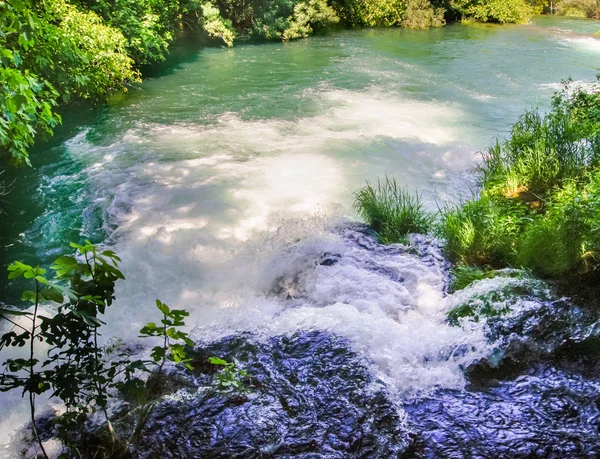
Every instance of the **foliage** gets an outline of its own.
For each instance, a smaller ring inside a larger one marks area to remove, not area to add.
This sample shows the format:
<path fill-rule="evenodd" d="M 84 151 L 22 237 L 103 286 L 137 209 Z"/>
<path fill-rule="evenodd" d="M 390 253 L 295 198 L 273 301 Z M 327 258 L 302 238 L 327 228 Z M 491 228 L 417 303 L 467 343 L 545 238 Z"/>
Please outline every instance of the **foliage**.
<path fill-rule="evenodd" d="M 373 27 L 387 27 L 400 25 L 404 18 L 404 12 L 406 8 L 406 0 L 333 0 L 331 3 L 345 25 L 351 27 L 360 27 L 364 26 Z"/>
<path fill-rule="evenodd" d="M 446 23 L 444 16 L 445 10 L 442 8 L 434 7 L 429 0 L 408 0 L 402 23 L 401 23 L 403 27 L 418 29 L 426 29 L 430 27 L 440 27 Z"/>
<path fill-rule="evenodd" d="M 153 322 L 149 323 L 140 330 L 141 337 L 160 337 L 164 340 L 162 346 L 156 346 L 152 349 L 151 356 L 155 362 L 159 363 L 159 371 L 163 369 L 164 364 L 167 359 L 177 364 L 182 364 L 187 368 L 191 370 L 190 359 L 186 359 L 185 345 L 193 346 L 193 342 L 188 338 L 188 334 L 176 328 L 185 325 L 184 318 L 190 315 L 186 310 L 171 310 L 168 306 L 157 299 L 156 302 L 157 307 L 163 315 L 160 326 Z M 182 341 L 183 343 L 174 343 L 171 341 Z"/>
<path fill-rule="evenodd" d="M 591 91 L 584 91 L 567 81 L 563 90 L 555 95 L 551 111 L 543 116 L 536 110 L 526 112 L 513 127 L 511 138 L 498 143 L 485 153 L 480 169 L 483 185 L 480 197 L 443 211 L 437 230 L 446 243 L 445 251 L 452 260 L 464 265 L 497 268 L 513 266 L 526 268 L 541 276 L 555 278 L 567 275 L 581 275 L 600 267 L 600 126 L 600 92 L 597 84 Z"/>
<path fill-rule="evenodd" d="M 287 28 L 283 33 L 283 40 L 290 40 L 309 37 L 316 30 L 324 30 L 339 22 L 339 19 L 335 11 L 327 4 L 326 0 L 306 0 L 295 5 L 292 17 Z"/>
<path fill-rule="evenodd" d="M 520 233 L 524 219 L 528 216 L 529 210 L 519 201 L 508 201 L 486 197 L 467 201 L 460 206 L 448 207 L 442 210 L 440 222 L 436 229 L 437 234 L 446 241 L 445 250 L 451 260 L 467 265 L 486 266 L 497 268 L 505 266 L 509 263 L 515 251 L 514 241 Z"/>
<path fill-rule="evenodd" d="M 556 3 L 556 7 L 559 14 L 569 16 L 586 17 L 591 18 L 600 19 L 600 2 L 597 0 L 562 0 Z"/>
<path fill-rule="evenodd" d="M 133 61 L 125 54 L 125 41 L 120 32 L 105 26 L 94 13 L 84 13 L 62 0 L 49 0 L 40 3 L 24 0 L 17 2 L 0 2 L 0 53 L 1 65 L 0 106 L 2 113 L 0 120 L 0 148 L 9 154 L 13 161 L 20 164 L 29 164 L 27 150 L 33 143 L 36 134 L 40 132 L 52 133 L 53 128 L 60 122 L 60 117 L 52 111 L 58 102 L 65 103 L 75 98 L 98 98 L 111 91 L 123 89 L 130 81 L 136 81 L 138 77 L 132 68 Z"/>
<path fill-rule="evenodd" d="M 497 272 L 492 270 L 485 270 L 477 267 L 462 265 L 457 265 L 452 268 L 451 272 L 452 280 L 449 287 L 449 292 L 453 293 L 459 290 L 466 288 L 474 282 L 481 280 L 495 277 Z"/>
<path fill-rule="evenodd" d="M 178 9 L 178 2 L 171 0 L 162 1 L 148 0 L 137 0 L 133 2 L 128 0 L 80 0 L 76 3 L 83 9 L 90 10 L 99 15 L 107 25 L 121 32 L 127 41 L 127 53 L 139 65 L 164 61 L 169 45 L 173 38 L 173 32 L 176 26 Z"/>
<path fill-rule="evenodd" d="M 355 193 L 354 207 L 363 220 L 376 232 L 383 243 L 389 243 L 405 242 L 408 235 L 412 233 L 425 233 L 429 230 L 434 217 L 431 213 L 424 210 L 420 195 L 411 193 L 399 187 L 395 179 L 391 179 L 386 176 L 385 182 L 378 181 L 376 187 L 368 182 L 365 186 Z"/>
<path fill-rule="evenodd" d="M 201 23 L 204 30 L 213 38 L 219 38 L 229 46 L 232 46 L 236 35 L 232 25 L 231 21 L 223 18 L 218 8 L 207 2 L 206 2 L 201 5 Z"/>
<path fill-rule="evenodd" d="M 526 23 L 533 15 L 542 13 L 543 3 L 539 2 L 529 2 L 525 0 L 450 0 L 449 4 L 450 8 L 464 18 L 469 18 L 485 22 L 512 23 Z"/>
<path fill-rule="evenodd" d="M 216 376 L 216 384 L 219 389 L 225 391 L 233 389 L 245 391 L 246 386 L 243 380 L 248 376 L 247 372 L 238 368 L 233 362 L 229 362 L 217 357 L 210 357 L 209 362 L 214 365 L 221 366 L 222 368 Z"/>
<path fill-rule="evenodd" d="M 61 121 L 60 116 L 53 111 L 53 107 L 57 105 L 58 94 L 51 84 L 46 81 L 41 81 L 33 74 L 27 70 L 23 71 L 15 68 L 0 67 L 0 111 L 2 115 L 0 119 L 0 149 L 4 149 L 9 154 L 12 161 L 18 164 L 29 164 L 28 148 L 33 145 L 35 136 L 41 131 L 51 135 L 55 126 Z M 14 59 L 14 54 L 9 49 L 0 49 L 4 55 Z"/>
<path fill-rule="evenodd" d="M 60 256 L 51 267 L 56 273 L 56 281 L 48 280 L 45 269 L 16 262 L 8 267 L 10 279 L 24 278 L 33 284 L 34 289 L 23 291 L 22 300 L 34 304 L 32 310 L 23 311 L 0 308 L 0 315 L 12 325 L 11 329 L 0 338 L 0 348 L 29 346 L 29 358 L 10 358 L 5 361 L 5 370 L 0 376 L 0 390 L 5 391 L 21 388 L 29 396 L 32 426 L 42 452 L 47 457 L 38 434 L 35 415 L 35 396 L 47 391 L 64 402 L 67 411 L 56 419 L 59 435 L 65 447 L 79 455 L 86 451 L 95 457 L 101 451 L 87 441 L 90 434 L 85 428 L 90 413 L 103 412 L 106 422 L 105 426 L 111 438 L 113 452 L 125 453 L 133 445 L 153 405 L 150 400 L 167 360 L 191 370 L 185 347 L 193 345 L 187 334 L 179 329 L 188 315 L 187 311 L 172 309 L 157 299 L 156 305 L 163 315 L 160 327 L 151 321 L 139 331 L 143 337 L 160 337 L 163 344 L 153 347 L 151 354 L 152 360 L 132 359 L 130 353 L 120 351 L 116 356 L 111 348 L 101 348 L 98 344 L 99 330 L 104 324 L 101 317 L 114 300 L 115 281 L 125 279 L 118 267 L 119 258 L 113 251 L 100 249 L 86 240 L 84 245 L 71 244 L 77 251 L 77 256 Z M 116 392 L 136 401 L 138 407 L 131 411 L 138 416 L 131 437 L 127 442 L 119 438 L 107 411 L 109 400 Z M 215 363 L 226 367 L 218 378 L 220 386 L 240 389 L 246 373 L 233 365 L 216 359 Z M 54 315 L 39 314 L 40 306 L 48 301 L 59 304 Z M 43 342 L 48 349 L 45 360 L 36 359 L 35 344 Z M 148 378 L 142 379 L 142 374 L 150 374 Z"/>

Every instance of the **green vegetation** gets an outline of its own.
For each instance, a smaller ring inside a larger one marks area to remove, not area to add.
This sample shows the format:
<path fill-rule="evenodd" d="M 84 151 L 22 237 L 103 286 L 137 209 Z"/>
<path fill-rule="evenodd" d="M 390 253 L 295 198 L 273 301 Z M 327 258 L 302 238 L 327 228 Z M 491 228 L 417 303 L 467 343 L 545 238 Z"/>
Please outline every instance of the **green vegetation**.
<path fill-rule="evenodd" d="M 378 181 L 376 187 L 368 182 L 366 186 L 355 193 L 354 207 L 363 220 L 375 231 L 382 242 L 387 244 L 396 243 L 405 243 L 408 235 L 412 233 L 428 233 L 434 218 L 433 214 L 424 211 L 420 195 L 411 193 L 399 187 L 395 179 L 390 179 L 386 176 L 385 183 Z"/>
<path fill-rule="evenodd" d="M 509 139 L 490 148 L 485 154 L 480 169 L 483 182 L 480 197 L 443 212 L 439 232 L 446 241 L 446 253 L 453 261 L 463 264 L 497 268 L 507 266 L 524 267 L 543 277 L 556 277 L 576 273 L 586 273 L 597 268 L 600 261 L 600 229 L 598 225 L 600 211 L 600 91 L 586 92 L 567 84 L 562 92 L 555 96 L 551 112 L 543 115 L 536 110 L 525 113 L 515 125 Z"/>
<path fill-rule="evenodd" d="M 31 0 L 0 0 L 0 159 L 21 165 L 30 163 L 28 151 L 40 134 L 51 135 L 61 120 L 55 108 L 84 99 L 99 103 L 113 91 L 126 91 L 128 86 L 140 80 L 140 67 L 164 61 L 173 38 L 185 30 L 201 31 L 229 46 L 238 38 L 252 37 L 287 41 L 306 37 L 326 30 L 339 23 L 347 27 L 400 26 L 423 29 L 443 26 L 447 19 L 470 18 L 483 21 L 508 22 L 523 22 L 541 9 L 525 0 L 365 0 L 135 0 L 46 0 L 42 3 Z"/>
<path fill-rule="evenodd" d="M 554 96 L 551 109 L 546 115 L 534 109 L 525 113 L 513 127 L 511 136 L 503 142 L 498 142 L 485 153 L 479 168 L 482 186 L 479 196 L 455 206 L 450 206 L 440 210 L 433 228 L 438 236 L 445 241 L 445 254 L 456 264 L 453 290 L 461 289 L 473 281 L 490 277 L 490 270 L 509 267 L 522 268 L 544 278 L 595 276 L 600 272 L 600 84 L 586 91 L 566 81 L 563 90 Z M 356 193 L 355 207 L 360 216 L 378 233 L 381 243 L 402 242 L 409 232 L 426 233 L 432 225 L 433 216 L 424 211 L 419 198 L 399 188 L 395 181 L 387 178 L 384 184 L 368 185 Z"/>
<path fill-rule="evenodd" d="M 567 16 L 583 17 L 600 19 L 600 2 L 597 0 L 561 0 L 555 4 L 559 14 Z"/>
<path fill-rule="evenodd" d="M 450 0 L 451 9 L 463 19 L 472 19 L 484 22 L 513 23 L 525 23 L 534 15 L 541 13 L 546 2 L 534 1 L 512 0 L 491 0 L 487 1 L 473 0 Z"/>
<path fill-rule="evenodd" d="M 34 306 L 28 310 L 0 309 L 0 316 L 13 326 L 0 339 L 0 348 L 27 348 L 27 357 L 5 359 L 5 369 L 0 375 L 0 391 L 19 389 L 28 395 L 32 428 L 41 456 L 48 457 L 38 431 L 36 419 L 36 396 L 49 391 L 64 403 L 66 410 L 53 420 L 67 457 L 124 457 L 135 448 L 137 439 L 149 414 L 155 405 L 155 400 L 166 393 L 164 366 L 167 360 L 191 370 L 191 359 L 187 358 L 187 349 L 194 344 L 180 328 L 185 325 L 184 320 L 189 314 L 184 310 L 176 310 L 157 300 L 156 305 L 162 315 L 160 325 L 150 322 L 140 330 L 141 338 L 160 338 L 160 344 L 153 348 L 149 360 L 136 358 L 120 344 L 100 348 L 98 341 L 105 311 L 113 304 L 116 281 L 125 279 L 118 267 L 120 259 L 113 251 L 99 249 L 87 240 L 84 245 L 71 244 L 77 251 L 77 256 L 60 256 L 50 268 L 56 272 L 56 280 L 49 279 L 46 269 L 15 262 L 8 267 L 9 279 L 23 278 L 33 289 L 23 291 L 22 300 Z M 216 375 L 215 382 L 219 387 L 242 390 L 246 373 L 233 364 L 213 357 L 210 362 L 225 368 Z M 116 395 L 130 404 L 126 419 L 111 419 L 107 409 L 110 399 Z M 90 415 L 97 412 L 103 413 L 105 422 L 102 428 L 90 431 L 88 421 Z M 35 351 L 41 342 L 48 351 Z M 42 361 L 38 359 L 40 354 L 46 355 Z M 42 304 L 48 312 L 42 313 Z"/>

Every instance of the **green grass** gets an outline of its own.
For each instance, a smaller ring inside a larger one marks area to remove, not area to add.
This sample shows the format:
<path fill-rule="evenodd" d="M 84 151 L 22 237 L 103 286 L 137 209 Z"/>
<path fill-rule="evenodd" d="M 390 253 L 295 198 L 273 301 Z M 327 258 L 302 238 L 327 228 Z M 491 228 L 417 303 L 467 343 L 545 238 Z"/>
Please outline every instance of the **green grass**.
<path fill-rule="evenodd" d="M 554 96 L 551 110 L 545 115 L 536 110 L 528 111 L 516 122 L 508 139 L 499 141 L 486 152 L 479 167 L 482 186 L 479 195 L 458 205 L 444 207 L 436 216 L 424 210 L 420 195 L 408 192 L 388 177 L 374 185 L 369 183 L 356 193 L 354 207 L 365 222 L 377 233 L 382 243 L 405 242 L 408 234 L 432 232 L 445 242 L 444 250 L 449 260 L 465 269 L 457 272 L 454 288 L 461 288 L 484 272 L 508 267 L 527 270 L 543 278 L 579 277 L 600 270 L 600 84 L 593 85 L 591 92 L 572 87 L 571 82 L 565 82 L 565 88 Z"/>
<path fill-rule="evenodd" d="M 513 127 L 511 137 L 503 142 L 498 142 L 486 152 L 479 168 L 482 180 L 482 189 L 478 197 L 442 211 L 437 233 L 445 242 L 446 255 L 454 262 L 463 265 L 497 269 L 505 267 L 525 268 L 542 277 L 553 278 L 568 275 L 577 275 L 600 267 L 600 87 L 596 86 L 592 93 L 574 89 L 566 83 L 565 89 L 554 96 L 552 110 L 544 116 L 536 110 L 526 112 Z"/>
<path fill-rule="evenodd" d="M 509 197 L 524 192 L 528 192 L 541 197 L 546 193 L 570 179 L 577 178 L 599 159 L 598 142 L 597 136 L 587 136 L 586 128 L 565 106 L 557 106 L 550 114 L 543 116 L 536 110 L 526 112 L 513 127 L 511 137 L 503 143 L 497 143 L 484 154 L 484 159 L 480 167 L 486 189 Z"/>
<path fill-rule="evenodd" d="M 399 187 L 395 179 L 386 177 L 384 182 L 378 180 L 376 185 L 369 183 L 355 193 L 354 207 L 359 215 L 378 235 L 380 241 L 385 244 L 400 243 L 405 243 L 409 234 L 414 233 L 426 234 L 430 229 L 434 218 L 433 214 L 424 210 L 421 196 L 415 192 L 411 193 L 403 188 Z"/>
<path fill-rule="evenodd" d="M 484 196 L 478 199 L 469 200 L 459 205 L 447 207 L 441 210 L 439 222 L 436 228 L 437 235 L 445 241 L 445 251 L 450 260 L 464 265 L 481 266 L 493 268 L 501 268 L 511 264 L 515 250 L 515 241 L 522 230 L 524 220 L 530 212 L 528 208 L 519 201 L 500 200 L 488 196 Z"/>
<path fill-rule="evenodd" d="M 449 287 L 449 292 L 453 293 L 457 291 L 462 290 L 470 285 L 474 282 L 495 277 L 498 271 L 490 271 L 479 268 L 478 267 L 462 265 L 457 265 L 452 268 L 451 272 L 452 280 Z"/>

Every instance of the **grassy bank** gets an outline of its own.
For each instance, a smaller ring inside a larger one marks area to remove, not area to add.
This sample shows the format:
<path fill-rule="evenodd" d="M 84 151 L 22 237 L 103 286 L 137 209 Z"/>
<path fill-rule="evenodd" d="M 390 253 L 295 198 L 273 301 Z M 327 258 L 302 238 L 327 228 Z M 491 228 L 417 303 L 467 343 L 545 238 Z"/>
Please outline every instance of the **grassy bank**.
<path fill-rule="evenodd" d="M 390 179 L 374 188 L 370 183 L 356 194 L 355 206 L 362 218 L 378 232 L 383 243 L 403 242 L 409 232 L 422 232 L 426 230 L 444 240 L 446 256 L 458 267 L 462 286 L 469 278 L 476 279 L 484 277 L 488 271 L 510 267 L 526 269 L 540 278 L 561 280 L 564 285 L 587 289 L 598 280 L 600 269 L 600 86 L 596 85 L 591 91 L 584 91 L 566 82 L 564 89 L 553 98 L 551 110 L 546 115 L 536 110 L 527 111 L 516 122 L 508 139 L 499 141 L 485 152 L 477 172 L 481 180 L 480 195 L 459 205 L 442 209 L 434 216 L 425 212 L 418 197 L 410 195 Z M 430 225 L 422 224 L 436 220 Z"/>

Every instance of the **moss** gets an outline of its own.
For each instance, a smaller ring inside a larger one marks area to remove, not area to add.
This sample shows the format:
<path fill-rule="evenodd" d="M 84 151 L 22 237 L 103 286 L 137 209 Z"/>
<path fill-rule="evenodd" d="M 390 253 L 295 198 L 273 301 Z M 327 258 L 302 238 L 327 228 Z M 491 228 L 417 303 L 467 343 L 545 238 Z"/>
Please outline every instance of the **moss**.
<path fill-rule="evenodd" d="M 488 278 L 495 277 L 503 277 L 508 278 L 497 285 L 497 288 L 480 293 L 478 289 L 474 289 L 470 296 L 468 290 L 463 293 L 466 297 L 461 301 L 450 309 L 447 314 L 447 320 L 450 325 L 458 326 L 461 319 L 467 318 L 474 322 L 479 322 L 487 318 L 504 316 L 511 312 L 515 304 L 524 297 L 534 297 L 538 299 L 547 299 L 547 284 L 531 278 L 527 272 L 513 270 L 511 271 L 498 271 L 488 274 Z"/>

